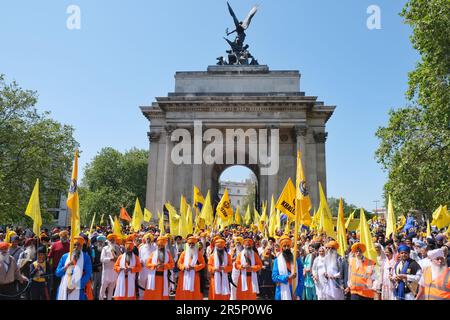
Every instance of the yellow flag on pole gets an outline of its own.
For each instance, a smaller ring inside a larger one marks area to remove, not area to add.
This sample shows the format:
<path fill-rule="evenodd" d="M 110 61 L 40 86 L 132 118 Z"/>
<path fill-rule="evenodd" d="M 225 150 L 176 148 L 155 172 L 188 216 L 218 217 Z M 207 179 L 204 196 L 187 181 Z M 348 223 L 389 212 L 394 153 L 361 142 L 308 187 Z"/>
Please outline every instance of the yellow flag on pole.
<path fill-rule="evenodd" d="M 104 220 L 104 214 L 102 214 L 100 220 L 99 225 L 102 226 L 103 226 Z"/>
<path fill-rule="evenodd" d="M 299 207 L 297 211 L 298 215 L 298 224 L 301 225 L 310 226 L 312 221 L 311 219 L 310 212 L 312 206 L 307 186 L 306 179 L 304 174 L 300 151 L 298 151 L 297 156 L 297 162 L 296 185 L 296 197 Z"/>
<path fill-rule="evenodd" d="M 113 228 L 113 233 L 122 239 L 124 238 L 124 235 L 122 233 L 121 226 L 119 220 L 116 215 L 115 219 L 114 217 Z"/>
<path fill-rule="evenodd" d="M 429 220 L 427 220 L 427 238 L 431 238 L 431 228 Z"/>
<path fill-rule="evenodd" d="M 432 215 L 433 221 L 432 219 L 431 225 L 435 226 L 439 229 L 441 229 L 450 225 L 450 215 L 448 212 L 447 206 L 443 206 L 441 205 Z"/>
<path fill-rule="evenodd" d="M 344 216 L 343 201 L 341 197 L 339 204 L 338 216 L 337 221 L 337 237 L 336 241 L 339 243 L 338 253 L 341 257 L 345 257 L 346 252 L 348 247 L 346 232 L 345 225 Z"/>
<path fill-rule="evenodd" d="M 332 219 L 332 214 L 327 202 L 321 183 L 319 182 L 320 203 L 319 208 L 317 214 L 319 214 L 320 219 L 318 228 L 319 232 L 324 232 L 330 237 L 334 239 L 336 239 L 336 234 L 334 231 L 334 227 Z"/>
<path fill-rule="evenodd" d="M 252 221 L 252 216 L 250 211 L 250 207 L 248 204 L 247 209 L 244 217 L 244 221 L 245 225 L 251 225 Z"/>
<path fill-rule="evenodd" d="M 135 206 L 132 219 L 131 224 L 132 227 L 134 232 L 139 232 L 141 228 L 141 225 L 144 219 L 144 218 L 140 204 L 139 200 L 137 197 L 135 204 Z"/>
<path fill-rule="evenodd" d="M 269 226 L 268 230 L 269 234 L 270 237 L 274 237 L 276 235 L 277 221 L 277 213 L 275 209 L 275 206 L 274 197 L 272 194 L 271 202 L 270 213 L 269 222 Z"/>
<path fill-rule="evenodd" d="M 92 235 L 93 229 L 94 224 L 96 216 L 96 214 L 95 212 L 91 222 L 89 231 L 89 235 Z"/>
<path fill-rule="evenodd" d="M 29 216 L 33 221 L 33 233 L 38 236 L 40 235 L 40 229 L 42 225 L 42 221 L 40 208 L 39 193 L 39 179 L 37 179 L 29 201 L 27 207 L 25 211 L 25 215 Z"/>
<path fill-rule="evenodd" d="M 296 194 L 296 190 L 291 178 L 289 178 L 277 202 L 276 207 L 278 209 L 288 216 L 291 220 L 295 221 L 295 208 Z"/>
<path fill-rule="evenodd" d="M 205 226 L 208 227 L 212 227 L 213 222 L 214 218 L 213 210 L 210 197 L 210 192 L 208 191 L 205 201 L 200 214 L 200 218 L 204 220 L 205 222 Z"/>
<path fill-rule="evenodd" d="M 160 235 L 165 235 L 165 231 L 164 218 L 164 214 L 161 214 L 158 209 L 157 215 L 158 214 L 159 223 Z"/>
<path fill-rule="evenodd" d="M 406 219 L 404 215 L 402 213 L 402 215 L 398 217 L 397 222 L 397 228 L 395 229 L 399 230 L 402 230 L 406 223 Z"/>
<path fill-rule="evenodd" d="M 220 217 L 222 221 L 228 221 L 230 216 L 233 216 L 233 211 L 229 197 L 228 190 L 227 191 L 226 187 L 223 195 L 222 198 L 217 206 L 216 211 L 216 215 L 217 213 Z"/>
<path fill-rule="evenodd" d="M 396 223 L 395 216 L 392 202 L 391 197 L 389 194 L 388 205 L 387 217 L 386 226 L 386 236 L 385 234 L 386 239 L 389 239 L 390 235 L 394 236 L 396 232 Z"/>
<path fill-rule="evenodd" d="M 74 241 L 74 237 L 79 235 L 81 230 L 80 229 L 80 217 L 79 208 L 78 185 L 78 158 L 79 154 L 78 150 L 75 151 L 71 181 L 70 188 L 67 201 L 67 206 L 69 211 L 71 215 L 71 232 L 70 253 L 69 255 L 71 258 L 72 254 Z"/>
<path fill-rule="evenodd" d="M 366 249 L 364 255 L 366 258 L 371 260 L 375 263 L 377 263 L 377 254 L 372 240 L 372 236 L 365 216 L 364 210 L 361 207 L 360 212 L 360 242 L 365 245 Z"/>
<path fill-rule="evenodd" d="M 194 185 L 193 196 L 193 206 L 196 212 L 196 216 L 197 215 L 200 213 L 205 202 L 205 200 L 202 194 L 196 185 L 195 187 Z"/>
<path fill-rule="evenodd" d="M 234 223 L 237 225 L 242 225 L 242 218 L 239 211 L 239 207 L 237 207 L 235 212 L 235 216 Z"/>
<path fill-rule="evenodd" d="M 259 225 L 261 217 L 257 210 L 256 209 L 255 207 L 254 210 L 254 215 L 253 224 L 257 226 L 258 228 L 259 226 Z"/>
<path fill-rule="evenodd" d="M 345 224 L 345 228 L 348 230 L 349 230 L 349 226 L 352 220 L 354 220 L 354 215 L 356 211 L 355 209 L 350 215 L 347 220 Z"/>
<path fill-rule="evenodd" d="M 146 208 L 144 208 L 144 221 L 148 223 L 150 222 L 152 217 L 152 213 Z"/>
<path fill-rule="evenodd" d="M 180 219 L 180 217 L 177 213 L 176 209 L 168 202 L 165 205 L 166 209 L 168 210 L 169 216 L 169 222 L 170 234 L 174 236 L 178 235 Z"/>

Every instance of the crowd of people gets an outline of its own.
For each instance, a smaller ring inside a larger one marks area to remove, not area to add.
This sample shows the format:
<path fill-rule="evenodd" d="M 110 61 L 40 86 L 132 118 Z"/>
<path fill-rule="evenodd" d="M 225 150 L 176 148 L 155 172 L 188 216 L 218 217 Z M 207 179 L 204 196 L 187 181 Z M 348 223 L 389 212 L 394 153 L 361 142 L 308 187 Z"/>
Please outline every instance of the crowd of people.
<path fill-rule="evenodd" d="M 343 256 L 338 254 L 339 243 L 322 233 L 303 228 L 298 237 L 297 249 L 294 253 L 294 238 L 292 230 L 287 235 L 280 231 L 273 238 L 251 226 L 231 225 L 220 231 L 202 229 L 185 237 L 169 234 L 153 225 L 142 226 L 140 232 L 131 232 L 130 226 L 124 226 L 120 235 L 113 232 L 111 226 L 97 226 L 91 231 L 87 228 L 71 240 L 69 229 L 43 229 L 39 236 L 35 236 L 30 230 L 17 227 L 0 232 L 0 299 L 61 300 L 201 300 L 373 300 L 450 300 L 450 241 L 445 230 L 435 230 L 427 236 L 426 227 L 416 222 L 387 239 L 385 237 L 385 223 L 382 217 L 371 224 L 374 245 L 377 253 L 376 261 L 366 258 L 366 245 L 359 241 L 359 234 L 354 231 L 347 232 L 348 249 Z"/>

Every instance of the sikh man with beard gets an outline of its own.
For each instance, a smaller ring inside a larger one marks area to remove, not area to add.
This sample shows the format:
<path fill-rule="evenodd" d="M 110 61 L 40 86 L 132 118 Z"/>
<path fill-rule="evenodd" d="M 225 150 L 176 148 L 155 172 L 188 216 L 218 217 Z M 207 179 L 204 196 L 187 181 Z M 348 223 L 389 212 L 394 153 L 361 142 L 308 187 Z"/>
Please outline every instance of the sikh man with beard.
<path fill-rule="evenodd" d="M 146 233 L 143 238 L 144 243 L 139 249 L 139 258 L 142 265 L 144 266 L 139 274 L 139 280 L 138 282 L 140 287 L 139 292 L 140 299 L 143 299 L 144 292 L 147 284 L 148 275 L 149 269 L 145 267 L 146 263 L 150 256 L 157 248 L 154 242 L 154 236 L 150 233 Z"/>
<path fill-rule="evenodd" d="M 440 249 L 433 250 L 428 252 L 428 256 L 432 262 L 430 266 L 425 268 L 421 278 L 419 281 L 419 291 L 416 300 L 422 299 L 427 300 L 450 300 L 450 268 L 446 263 L 444 251 L 441 247 Z"/>
<path fill-rule="evenodd" d="M 272 280 L 276 285 L 275 296 L 275 300 L 296 300 L 302 298 L 304 280 L 303 273 L 303 265 L 299 256 L 296 262 L 294 262 L 294 257 L 291 250 L 292 244 L 290 237 L 285 235 L 280 238 L 280 246 L 282 251 L 274 261 L 272 273 Z M 295 293 L 293 291 L 292 284 L 295 277 L 297 285 Z M 293 263 L 297 263 L 297 271 L 295 274 Z"/>
<path fill-rule="evenodd" d="M 10 244 L 5 242 L 0 242 L 0 295 L 12 296 L 10 297 L 0 296 L 0 300 L 7 300 L 14 299 L 14 295 L 17 293 L 15 284 L 15 280 L 19 280 L 22 284 L 29 279 L 21 275 L 17 264 L 15 260 L 8 252 Z"/>
<path fill-rule="evenodd" d="M 208 260 L 208 269 L 210 273 L 211 277 L 210 276 L 209 300 L 230 300 L 230 285 L 228 275 L 232 270 L 232 260 L 230 255 L 226 252 L 225 247 L 226 243 L 224 239 L 218 237 L 215 241 L 215 248 Z"/>
<path fill-rule="evenodd" d="M 235 245 L 230 251 L 230 255 L 232 259 L 233 263 L 232 276 L 232 281 L 234 285 L 231 286 L 231 295 L 230 299 L 233 300 L 237 300 L 237 283 L 240 275 L 240 271 L 237 269 L 236 264 L 236 259 L 240 254 L 243 249 L 243 243 L 244 239 L 241 237 L 235 237 L 234 239 Z"/>
<path fill-rule="evenodd" d="M 96 235 L 98 236 L 93 236 L 91 240 L 92 244 L 93 266 L 93 276 L 92 287 L 94 298 L 94 300 L 99 300 L 99 294 L 101 286 L 102 280 L 101 282 L 102 276 L 102 269 L 101 254 L 105 245 L 106 237 L 103 235 Z"/>
<path fill-rule="evenodd" d="M 356 243 L 351 246 L 351 251 L 353 255 L 349 260 L 349 272 L 348 285 L 345 291 L 346 293 L 350 292 L 351 296 L 351 300 L 374 300 L 375 292 L 373 289 L 373 284 L 376 279 L 376 276 L 374 270 L 374 261 L 365 258 L 363 254 L 366 250 L 366 246 L 361 243 Z"/>
<path fill-rule="evenodd" d="M 136 273 L 141 272 L 142 266 L 139 259 L 137 255 L 133 253 L 134 247 L 134 242 L 130 239 L 125 242 L 125 253 L 118 257 L 114 266 L 114 270 L 118 273 L 115 290 L 114 296 L 114 300 L 136 300 L 136 292 L 135 287 L 136 281 Z"/>
<path fill-rule="evenodd" d="M 259 272 L 262 268 L 262 262 L 260 258 L 258 253 L 253 250 L 253 240 L 249 238 L 244 240 L 244 248 L 238 256 L 237 254 L 236 263 L 236 267 L 240 272 L 240 277 L 237 283 L 237 300 L 256 300 L 257 296 L 259 293 L 259 288 L 257 272 Z"/>
<path fill-rule="evenodd" d="M 62 279 L 61 280 L 57 295 L 57 300 L 88 300 L 85 292 L 85 288 L 92 274 L 92 264 L 90 256 L 81 250 L 85 242 L 84 238 L 80 236 L 74 237 L 73 250 L 72 254 L 67 253 L 62 256 L 56 270 L 56 276 Z"/>
<path fill-rule="evenodd" d="M 203 295 L 200 289 L 200 275 L 199 271 L 205 268 L 206 264 L 202 252 L 201 253 L 196 245 L 198 240 L 193 235 L 187 238 L 188 249 L 184 251 L 181 254 L 178 261 L 178 267 L 180 271 L 175 300 L 203 300 Z"/>
<path fill-rule="evenodd" d="M 337 251 L 339 244 L 334 240 L 327 243 L 325 247 L 326 247 L 327 253 L 325 257 L 325 276 L 327 280 L 325 292 L 325 300 L 344 300 L 343 285 L 343 273 L 342 260 L 339 256 Z"/>
<path fill-rule="evenodd" d="M 112 300 L 112 298 L 117 280 L 117 274 L 114 268 L 117 259 L 120 255 L 120 249 L 116 243 L 117 239 L 117 235 L 113 234 L 109 234 L 107 237 L 108 246 L 107 244 L 102 250 L 100 260 L 102 264 L 102 276 L 99 297 L 100 300 L 105 300 L 106 290 L 108 290 L 107 300 Z"/>
<path fill-rule="evenodd" d="M 168 271 L 174 269 L 174 261 L 167 247 L 168 238 L 161 236 L 157 240 L 157 250 L 152 252 L 146 263 L 146 267 L 149 269 L 146 289 L 144 293 L 144 300 L 169 300 L 169 286 Z"/>
<path fill-rule="evenodd" d="M 418 285 L 418 283 L 421 277 L 422 271 L 419 264 L 414 260 L 410 256 L 411 248 L 408 246 L 403 244 L 399 246 L 398 251 L 400 259 L 397 263 L 392 271 L 391 280 L 394 281 L 394 295 L 396 300 L 414 300 L 416 293 L 418 293 L 413 291 Z"/>

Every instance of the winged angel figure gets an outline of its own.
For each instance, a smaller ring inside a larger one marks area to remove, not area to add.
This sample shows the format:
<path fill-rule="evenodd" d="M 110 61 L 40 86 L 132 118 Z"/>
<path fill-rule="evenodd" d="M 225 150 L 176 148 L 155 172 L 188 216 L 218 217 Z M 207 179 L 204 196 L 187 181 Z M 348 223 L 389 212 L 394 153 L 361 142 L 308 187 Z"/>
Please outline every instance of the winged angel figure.
<path fill-rule="evenodd" d="M 228 32 L 228 28 L 226 31 L 227 35 L 228 36 L 236 32 L 237 36 L 235 42 L 239 45 L 243 47 L 246 36 L 245 32 L 248 28 L 249 27 L 253 17 L 254 17 L 257 12 L 258 8 L 255 4 L 247 16 L 244 21 L 239 21 L 229 3 L 227 2 L 228 7 L 230 14 L 232 17 L 234 21 L 235 26 L 235 30 Z"/>
<path fill-rule="evenodd" d="M 248 28 L 253 18 L 257 12 L 258 6 L 254 5 L 244 21 L 239 21 L 239 20 L 228 2 L 227 3 L 230 14 L 232 17 L 236 28 L 232 31 L 230 33 L 227 27 L 226 31 L 226 35 L 228 36 L 236 32 L 236 37 L 234 41 L 224 38 L 230 46 L 232 50 L 226 52 L 230 54 L 229 56 L 229 63 L 225 63 L 223 60 L 223 57 L 218 58 L 219 62 L 218 64 L 248 64 L 248 58 L 252 58 L 252 64 L 257 64 L 257 61 L 253 57 L 248 51 L 249 46 L 244 44 L 246 36 L 245 32 Z"/>

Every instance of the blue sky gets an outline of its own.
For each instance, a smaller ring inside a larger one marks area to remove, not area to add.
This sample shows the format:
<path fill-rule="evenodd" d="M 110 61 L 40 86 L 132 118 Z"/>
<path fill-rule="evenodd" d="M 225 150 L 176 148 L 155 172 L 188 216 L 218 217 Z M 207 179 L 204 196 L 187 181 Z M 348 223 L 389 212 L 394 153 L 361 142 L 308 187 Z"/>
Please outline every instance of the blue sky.
<path fill-rule="evenodd" d="M 76 129 L 75 136 L 81 145 L 81 167 L 90 161 L 102 147 L 110 146 L 122 151 L 135 147 L 148 149 L 148 123 L 139 110 L 139 105 L 149 105 L 156 96 L 163 96 L 174 90 L 174 75 L 175 71 L 204 70 L 228 49 L 223 39 L 225 28 L 232 28 L 232 21 L 227 11 L 226 0 L 168 0 L 162 1 L 76 0 L 10 1 L 0 0 L 0 73 L 6 74 L 8 81 L 15 80 L 24 88 L 37 90 L 39 94 L 38 110 L 49 110 L 57 121 L 73 125 Z M 378 0 L 277 0 L 230 0 L 231 4 L 238 16 L 243 18 L 256 1 L 261 7 L 246 35 L 253 53 L 261 64 L 267 64 L 273 70 L 301 70 L 301 90 L 327 104 L 337 106 L 336 112 L 328 123 L 327 160 L 328 196 L 343 197 L 349 202 L 370 209 L 375 207 L 374 200 L 382 200 L 382 190 L 386 175 L 373 157 L 379 141 L 373 136 L 377 128 L 388 123 L 388 110 L 405 104 L 404 93 L 407 87 L 407 73 L 413 69 L 418 58 L 409 41 L 410 30 L 398 14 L 406 1 Z M 81 30 L 66 29 L 67 7 L 73 3 L 81 8 Z M 369 30 L 366 25 L 368 5 L 378 5 L 381 10 L 381 30 Z M 224 178 L 242 179 L 242 171 L 237 170 Z"/>

